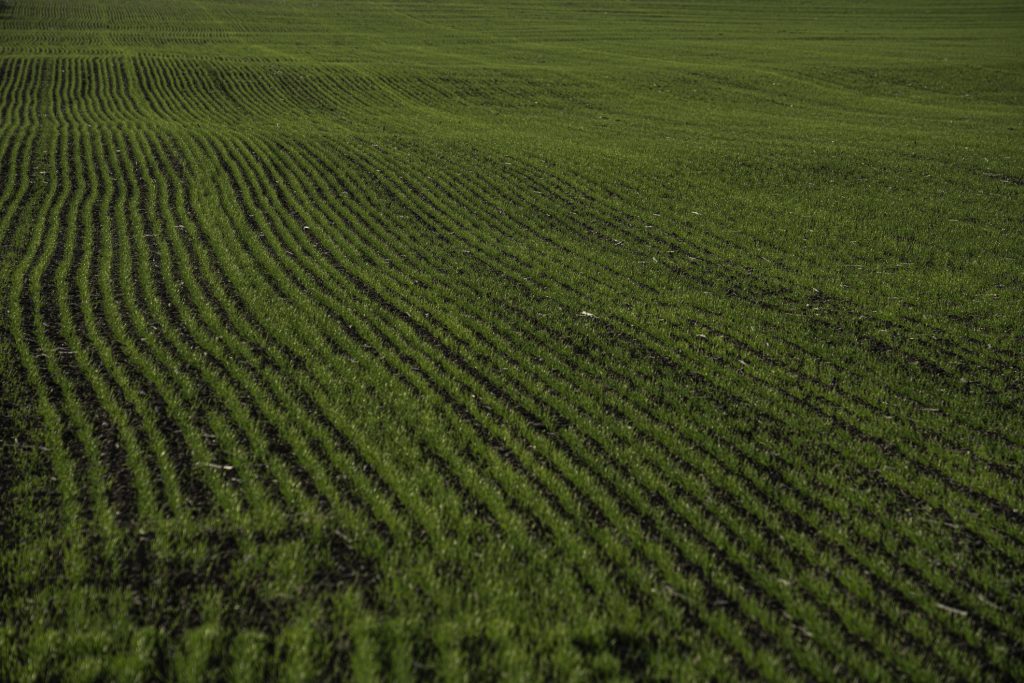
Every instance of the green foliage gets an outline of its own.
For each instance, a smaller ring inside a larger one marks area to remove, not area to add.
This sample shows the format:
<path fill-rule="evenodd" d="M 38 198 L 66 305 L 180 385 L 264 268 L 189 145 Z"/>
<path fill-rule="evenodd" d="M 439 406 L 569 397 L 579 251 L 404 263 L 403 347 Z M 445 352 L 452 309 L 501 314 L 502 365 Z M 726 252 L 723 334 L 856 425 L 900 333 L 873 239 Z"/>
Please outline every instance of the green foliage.
<path fill-rule="evenodd" d="M 234 0 L 12 0 L 0 10 L 0 680 L 376 680 L 1011 679 L 1024 677 L 1024 278 L 1024 11 L 1018 2 L 522 2 L 377 2 Z"/>

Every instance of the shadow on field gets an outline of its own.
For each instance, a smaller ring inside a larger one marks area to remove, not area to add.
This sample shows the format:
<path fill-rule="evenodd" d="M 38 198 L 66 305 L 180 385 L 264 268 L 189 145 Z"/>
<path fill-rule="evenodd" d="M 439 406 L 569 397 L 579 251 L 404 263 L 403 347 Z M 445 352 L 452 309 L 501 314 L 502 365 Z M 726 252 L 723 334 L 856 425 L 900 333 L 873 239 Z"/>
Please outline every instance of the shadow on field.
<path fill-rule="evenodd" d="M 129 586 L 136 599 L 132 616 L 139 623 L 155 623 L 174 632 L 201 624 L 203 617 L 193 599 L 196 594 L 219 594 L 226 604 L 245 606 L 224 615 L 225 623 L 241 628 L 257 628 L 269 633 L 282 626 L 281 620 L 291 605 L 301 603 L 302 594 L 309 585 L 328 593 L 342 592 L 349 587 L 358 587 L 363 595 L 373 595 L 377 582 L 377 568 L 372 560 L 359 552 L 340 534 L 315 534 L 307 530 L 294 528 L 277 532 L 251 531 L 240 533 L 225 529 L 208 529 L 196 538 L 178 539 L 194 549 L 191 553 L 183 550 L 164 557 L 152 548 L 150 535 L 143 536 L 124 560 L 120 580 Z"/>

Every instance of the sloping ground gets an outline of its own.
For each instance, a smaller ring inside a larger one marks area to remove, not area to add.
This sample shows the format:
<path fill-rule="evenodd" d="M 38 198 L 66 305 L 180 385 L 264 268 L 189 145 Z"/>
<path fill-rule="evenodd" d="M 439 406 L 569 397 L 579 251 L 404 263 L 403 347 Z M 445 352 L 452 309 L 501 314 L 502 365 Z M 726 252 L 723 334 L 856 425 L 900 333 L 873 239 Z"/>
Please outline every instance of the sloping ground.
<path fill-rule="evenodd" d="M 513 678 L 1001 679 L 1024 676 L 1024 278 L 1024 12 L 1018 3 L 567 3 L 388 3 L 144 0 L 11 0 L 0 9 L 0 679 L 104 680 Z"/>

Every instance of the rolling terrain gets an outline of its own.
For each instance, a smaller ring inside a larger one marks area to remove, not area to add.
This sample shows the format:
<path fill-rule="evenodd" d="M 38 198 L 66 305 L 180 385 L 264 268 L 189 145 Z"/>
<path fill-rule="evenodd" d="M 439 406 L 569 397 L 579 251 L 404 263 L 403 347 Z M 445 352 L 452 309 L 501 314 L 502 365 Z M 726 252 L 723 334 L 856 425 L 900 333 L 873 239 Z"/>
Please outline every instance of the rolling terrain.
<path fill-rule="evenodd" d="M 1024 678 L 1024 5 L 1010 0 L 915 2 L 384 2 L 325 0 L 8 0 L 0 4 L 0 680 L 94 680 L 1004 680 Z"/>

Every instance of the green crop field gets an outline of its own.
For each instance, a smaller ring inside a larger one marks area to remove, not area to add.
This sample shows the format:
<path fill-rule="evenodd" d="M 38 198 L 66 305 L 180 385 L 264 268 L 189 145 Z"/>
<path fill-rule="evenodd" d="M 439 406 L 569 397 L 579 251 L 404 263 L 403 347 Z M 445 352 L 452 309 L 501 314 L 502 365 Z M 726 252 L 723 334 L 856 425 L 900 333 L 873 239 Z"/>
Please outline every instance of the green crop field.
<path fill-rule="evenodd" d="M 1024 675 L 1024 5 L 1019 0 L 691 1 L 0 0 L 0 681 L 303 680 L 1020 680 Z"/>

